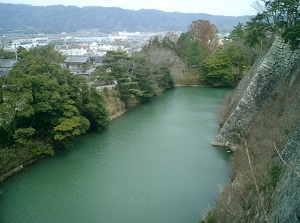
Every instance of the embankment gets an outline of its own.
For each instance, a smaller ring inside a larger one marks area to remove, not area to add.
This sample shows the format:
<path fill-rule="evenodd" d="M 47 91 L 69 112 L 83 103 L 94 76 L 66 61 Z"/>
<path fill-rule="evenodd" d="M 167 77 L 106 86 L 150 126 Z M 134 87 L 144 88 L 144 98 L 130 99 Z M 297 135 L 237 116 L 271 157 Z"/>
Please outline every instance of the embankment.
<path fill-rule="evenodd" d="M 261 222 L 300 223 L 300 217 L 300 98 L 300 50 L 291 51 L 288 45 L 284 44 L 280 38 L 276 38 L 271 48 L 252 68 L 240 83 L 231 99 L 225 106 L 228 111 L 223 113 L 227 114 L 213 143 L 215 145 L 226 146 L 235 151 L 231 163 L 230 181 L 216 201 L 212 210 L 213 215 L 216 222 Z"/>

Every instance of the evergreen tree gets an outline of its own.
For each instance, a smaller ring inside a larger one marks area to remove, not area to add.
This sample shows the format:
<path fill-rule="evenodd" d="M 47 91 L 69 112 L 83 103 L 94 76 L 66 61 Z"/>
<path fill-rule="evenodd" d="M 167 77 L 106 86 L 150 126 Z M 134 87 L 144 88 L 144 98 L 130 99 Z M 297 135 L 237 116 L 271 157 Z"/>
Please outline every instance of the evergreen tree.
<path fill-rule="evenodd" d="M 99 94 L 88 86 L 85 79 L 73 75 L 66 69 L 61 68 L 59 64 L 53 62 L 58 57 L 41 56 L 33 55 L 29 52 L 25 57 L 18 62 L 7 76 L 1 78 L 2 88 L 0 92 L 1 96 L 0 113 L 0 121 L 1 141 L 5 144 L 25 146 L 35 155 L 46 154 L 53 153 L 53 149 L 61 146 L 65 147 L 70 145 L 76 136 L 83 134 L 89 129 L 90 125 L 96 129 L 103 129 L 108 123 L 108 115 L 104 107 L 104 103 Z M 50 48 L 45 48 L 40 51 L 45 52 Z"/>
<path fill-rule="evenodd" d="M 300 0 L 264 0 L 264 5 L 259 13 L 248 23 L 246 28 L 248 32 L 247 36 L 249 45 L 253 45 L 261 43 L 263 39 L 272 35 L 279 35 L 283 38 L 285 42 L 290 44 L 292 49 L 300 48 L 300 42 L 299 38 L 300 28 L 299 22 L 300 16 Z"/>

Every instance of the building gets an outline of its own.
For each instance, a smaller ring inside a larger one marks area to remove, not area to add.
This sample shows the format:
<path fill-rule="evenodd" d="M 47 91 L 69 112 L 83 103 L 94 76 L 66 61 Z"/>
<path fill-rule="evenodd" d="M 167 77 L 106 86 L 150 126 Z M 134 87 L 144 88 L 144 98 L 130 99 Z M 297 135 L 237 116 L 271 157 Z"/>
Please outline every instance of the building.
<path fill-rule="evenodd" d="M 68 56 L 64 61 L 62 64 L 62 66 L 67 68 L 69 69 L 71 73 L 78 75 L 89 75 L 96 69 L 92 67 L 91 66 L 90 60 L 88 56 Z"/>

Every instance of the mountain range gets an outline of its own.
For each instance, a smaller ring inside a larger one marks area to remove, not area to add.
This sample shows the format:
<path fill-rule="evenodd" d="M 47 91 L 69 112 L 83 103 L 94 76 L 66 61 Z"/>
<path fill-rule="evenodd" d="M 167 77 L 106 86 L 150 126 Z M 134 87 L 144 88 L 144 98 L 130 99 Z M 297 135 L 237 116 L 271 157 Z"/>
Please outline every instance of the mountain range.
<path fill-rule="evenodd" d="M 251 16 L 225 16 L 213 15 L 202 13 L 191 13 L 165 12 L 157 10 L 153 10 L 143 9 L 135 11 L 114 7 L 83 7 L 55 5 L 56 6 L 35 6 L 20 4 L 12 4 L 0 3 L 0 29 L 5 30 L 32 30 L 44 32 L 48 32 L 75 31 L 87 29 L 96 29 L 103 32 L 124 31 L 151 31 L 155 32 L 162 31 L 186 31 L 188 27 L 193 21 L 198 19 L 207 20 L 216 25 L 220 32 L 230 32 L 239 22 L 244 23 L 250 20 Z"/>

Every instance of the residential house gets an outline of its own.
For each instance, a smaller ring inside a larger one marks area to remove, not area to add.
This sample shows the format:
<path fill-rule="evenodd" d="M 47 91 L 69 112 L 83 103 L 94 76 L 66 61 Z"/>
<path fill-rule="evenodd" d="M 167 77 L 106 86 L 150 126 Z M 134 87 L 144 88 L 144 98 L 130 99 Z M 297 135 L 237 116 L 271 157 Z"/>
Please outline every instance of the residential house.
<path fill-rule="evenodd" d="M 68 56 L 64 61 L 62 65 L 64 67 L 68 68 L 71 72 L 72 73 L 78 75 L 90 75 L 95 69 L 95 68 L 91 66 L 91 64 L 90 60 L 88 56 Z"/>

